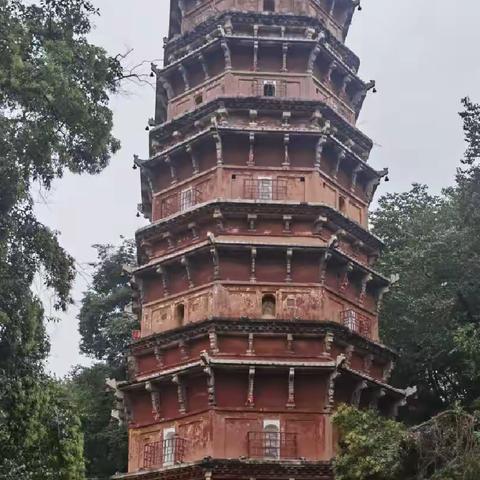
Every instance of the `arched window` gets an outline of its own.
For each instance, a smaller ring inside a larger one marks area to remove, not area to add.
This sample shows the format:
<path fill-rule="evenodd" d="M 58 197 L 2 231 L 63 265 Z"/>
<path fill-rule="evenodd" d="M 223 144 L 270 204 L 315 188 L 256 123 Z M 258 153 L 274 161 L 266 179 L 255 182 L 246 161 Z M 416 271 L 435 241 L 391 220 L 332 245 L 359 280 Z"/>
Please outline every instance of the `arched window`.
<path fill-rule="evenodd" d="M 262 297 L 262 318 L 271 319 L 277 318 L 276 317 L 276 299 L 274 295 L 270 294 L 267 294 Z"/>
<path fill-rule="evenodd" d="M 274 82 L 264 82 L 263 95 L 267 97 L 275 97 L 276 95 L 276 87 Z"/>
<path fill-rule="evenodd" d="M 339 196 L 339 208 L 340 212 L 345 213 L 346 211 L 346 201 L 345 197 L 341 196 Z"/>
<path fill-rule="evenodd" d="M 264 438 L 263 446 L 264 454 L 264 458 L 271 458 L 276 459 L 280 458 L 280 424 L 279 420 L 264 420 L 263 430 L 264 434 L 263 438 Z"/>
<path fill-rule="evenodd" d="M 176 305 L 175 310 L 175 322 L 176 326 L 182 326 L 184 322 L 185 318 L 185 308 L 184 304 L 180 303 Z"/>
<path fill-rule="evenodd" d="M 275 0 L 264 0 L 264 11 L 268 11 L 273 12 L 275 11 Z"/>
<path fill-rule="evenodd" d="M 163 465 L 172 465 L 175 460 L 175 451 L 176 433 L 174 428 L 168 428 L 163 431 Z"/>

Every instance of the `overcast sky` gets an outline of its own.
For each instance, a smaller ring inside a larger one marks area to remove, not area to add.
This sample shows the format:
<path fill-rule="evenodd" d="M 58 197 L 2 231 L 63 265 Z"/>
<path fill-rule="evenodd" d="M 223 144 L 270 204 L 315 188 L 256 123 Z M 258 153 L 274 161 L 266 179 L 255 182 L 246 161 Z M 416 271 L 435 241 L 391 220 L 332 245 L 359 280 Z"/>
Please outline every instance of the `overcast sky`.
<path fill-rule="evenodd" d="M 435 192 L 451 183 L 464 148 L 461 124 L 457 114 L 460 109 L 460 100 L 464 95 L 480 102 L 480 62 L 478 56 L 480 41 L 480 1 L 474 0 L 362 0 L 363 10 L 356 13 L 347 43 L 361 58 L 360 76 L 365 80 L 376 79 L 379 93 L 368 95 L 358 125 L 376 143 L 370 161 L 375 168 L 389 167 L 391 182 L 382 185 L 377 194 L 408 189 L 412 182 L 427 183 Z M 119 242 L 120 236 L 133 237 L 135 229 L 144 224 L 136 216 L 136 206 L 140 199 L 139 171 L 132 170 L 132 154 L 147 155 L 147 133 L 144 129 L 148 118 L 153 116 L 154 100 L 153 90 L 147 86 L 125 85 L 126 92 L 112 99 L 115 123 L 114 133 L 122 141 L 122 148 L 105 171 L 99 176 L 67 176 L 55 184 L 51 192 L 38 194 L 37 210 L 41 220 L 60 232 L 62 245 L 76 258 L 79 272 L 73 293 L 76 304 L 55 324 L 49 325 L 52 347 L 48 368 L 55 374 L 63 376 L 76 364 L 88 364 L 89 360 L 79 354 L 77 324 L 78 303 L 89 282 L 91 271 L 87 264 L 95 260 L 94 244 Z M 133 66 L 147 59 L 143 72 L 149 72 L 149 60 L 162 58 L 163 37 L 167 34 L 169 0 L 92 0 L 101 11 L 91 40 L 115 54 L 133 50 L 127 62 Z M 43 291 L 48 315 L 52 313 L 47 296 Z M 38 281 L 35 288 L 42 291 Z"/>

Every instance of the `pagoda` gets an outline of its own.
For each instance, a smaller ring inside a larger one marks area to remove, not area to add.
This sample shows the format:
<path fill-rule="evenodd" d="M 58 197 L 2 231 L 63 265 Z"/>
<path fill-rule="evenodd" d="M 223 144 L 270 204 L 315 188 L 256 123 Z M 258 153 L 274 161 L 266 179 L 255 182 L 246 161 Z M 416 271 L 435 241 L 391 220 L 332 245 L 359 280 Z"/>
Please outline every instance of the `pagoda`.
<path fill-rule="evenodd" d="M 151 66 L 157 83 L 155 117 L 150 122 L 150 158 L 134 160 L 141 172 L 142 202 L 139 209 L 151 222 L 136 233 L 139 262 L 131 280 L 136 290 L 135 310 L 142 321 L 129 350 L 129 380 L 119 386 L 129 430 L 129 472 L 116 475 L 117 479 L 279 480 L 333 478 L 332 465 L 337 441 L 332 416 L 337 405 L 343 402 L 394 416 L 405 401 L 405 392 L 388 384 L 396 355 L 379 341 L 378 312 L 389 281 L 373 269 L 382 245 L 368 230 L 368 207 L 385 171 L 377 171 L 366 163 L 373 143 L 354 126 L 367 93 L 376 85 L 358 78 L 359 59 L 343 44 L 359 0 L 171 0 L 169 37 L 164 40 L 164 67 Z"/>

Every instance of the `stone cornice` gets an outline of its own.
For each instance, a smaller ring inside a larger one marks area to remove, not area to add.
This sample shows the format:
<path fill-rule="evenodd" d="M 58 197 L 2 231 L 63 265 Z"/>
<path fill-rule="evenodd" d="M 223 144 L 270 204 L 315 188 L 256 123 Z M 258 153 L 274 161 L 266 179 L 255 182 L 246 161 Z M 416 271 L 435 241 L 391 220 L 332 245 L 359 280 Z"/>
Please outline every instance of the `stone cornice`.
<path fill-rule="evenodd" d="M 310 216 L 314 218 L 324 215 L 333 223 L 340 228 L 343 229 L 374 249 L 380 249 L 384 246 L 380 239 L 330 206 L 321 204 L 293 203 L 286 204 L 283 202 L 261 203 L 253 201 L 217 201 L 216 200 L 201 205 L 197 208 L 186 212 L 180 212 L 175 215 L 143 227 L 136 232 L 137 241 L 146 240 L 163 232 L 170 231 L 177 224 L 185 223 L 186 225 L 194 218 L 205 215 L 213 215 L 216 209 L 220 209 L 224 215 L 232 214 L 263 213 L 271 215 L 275 214 L 282 216 L 285 214 L 290 214 L 294 216 Z"/>
<path fill-rule="evenodd" d="M 286 335 L 286 334 L 314 336 L 323 337 L 328 334 L 332 334 L 335 342 L 341 342 L 345 344 L 350 344 L 359 349 L 373 354 L 378 358 L 388 361 L 397 359 L 397 352 L 379 343 L 370 340 L 350 330 L 339 323 L 326 321 L 296 320 L 289 321 L 277 320 L 246 319 L 242 318 L 236 320 L 221 318 L 214 318 L 191 324 L 178 328 L 144 337 L 130 345 L 132 352 L 151 349 L 157 346 L 161 347 L 200 336 L 206 336 L 213 330 L 219 334 L 225 333 L 230 334 L 269 333 Z"/>
<path fill-rule="evenodd" d="M 111 478 L 115 480 L 204 480 L 208 478 L 213 480 L 229 478 L 261 478 L 267 480 L 274 480 L 292 478 L 299 480 L 333 480 L 333 468 L 331 462 L 298 460 L 283 460 L 267 461 L 263 460 L 215 459 L 210 457 L 196 462 L 182 464 L 160 469 L 143 471 L 125 474 L 118 474 Z"/>
<path fill-rule="evenodd" d="M 150 130 L 150 138 L 160 141 L 169 137 L 175 132 L 191 126 L 195 122 L 215 113 L 222 108 L 247 111 L 252 110 L 284 112 L 282 111 L 313 113 L 317 110 L 324 115 L 325 119 L 331 121 L 338 131 L 342 133 L 348 138 L 352 139 L 356 143 L 368 153 L 371 149 L 373 145 L 372 141 L 358 129 L 350 124 L 325 103 L 318 100 L 310 100 L 273 97 L 269 98 L 265 97 L 219 97 L 214 100 L 203 105 L 193 111 L 185 113 L 181 116 L 156 126 Z"/>

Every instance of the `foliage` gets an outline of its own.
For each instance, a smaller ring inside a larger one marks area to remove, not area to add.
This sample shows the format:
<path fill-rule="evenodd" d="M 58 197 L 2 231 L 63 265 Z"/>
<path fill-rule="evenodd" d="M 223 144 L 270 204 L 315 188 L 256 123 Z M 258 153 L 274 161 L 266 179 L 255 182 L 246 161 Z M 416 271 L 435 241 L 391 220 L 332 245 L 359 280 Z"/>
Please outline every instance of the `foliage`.
<path fill-rule="evenodd" d="M 341 405 L 335 414 L 333 420 L 340 437 L 339 450 L 334 466 L 337 480 L 477 480 L 480 476 L 480 432 L 476 432 L 476 419 L 460 409 L 444 412 L 410 431 L 402 424 L 382 417 L 374 411 L 361 411 L 349 406 Z"/>
<path fill-rule="evenodd" d="M 362 411 L 346 405 L 341 405 L 334 415 L 333 420 L 340 437 L 339 450 L 335 463 L 335 474 L 337 480 L 404 480 L 406 472 L 406 465 L 409 452 L 409 443 L 410 439 L 407 429 L 402 424 L 381 417 L 372 411 Z"/>
<path fill-rule="evenodd" d="M 104 360 L 113 369 L 118 369 L 121 373 L 125 368 L 125 354 L 127 346 L 131 339 L 131 330 L 137 327 L 138 320 L 136 316 L 126 311 L 132 300 L 132 293 L 129 283 L 129 277 L 124 271 L 124 265 L 131 265 L 135 263 L 135 246 L 132 240 L 124 240 L 120 246 L 116 247 L 109 245 L 97 245 L 98 261 L 95 266 L 92 283 L 83 296 L 81 310 L 79 316 L 79 329 L 81 336 L 81 351 L 99 360 Z"/>
<path fill-rule="evenodd" d="M 123 472 L 127 470 L 128 446 L 128 439 L 126 425 L 120 426 L 110 418 L 113 402 L 113 394 L 105 389 L 105 382 L 112 374 L 111 369 L 106 365 L 98 364 L 88 368 L 77 367 L 71 375 L 69 381 L 81 421 L 85 444 L 84 449 L 86 468 L 88 478 L 107 479 L 116 472 Z"/>
<path fill-rule="evenodd" d="M 380 199 L 378 208 L 372 215 L 373 232 L 385 241 L 386 247 L 377 266 L 386 275 L 398 274 L 399 279 L 385 299 L 381 325 L 383 340 L 398 350 L 401 358 L 393 380 L 400 385 L 413 384 L 419 387 L 418 408 L 410 420 L 425 420 L 458 402 L 467 407 L 472 407 L 480 396 L 480 331 L 480 171 L 478 163 L 480 128 L 480 107 L 465 98 L 462 116 L 468 145 L 462 169 L 458 171 L 456 184 L 439 195 L 431 195 L 426 186 L 416 185 L 408 192 L 387 195 Z"/>
<path fill-rule="evenodd" d="M 47 479 L 62 480 L 84 480 L 83 437 L 78 416 L 75 411 L 75 406 L 65 386 L 61 383 L 42 375 L 41 378 L 24 377 L 20 378 L 2 377 L 0 420 L 0 442 L 2 446 L 2 454 L 0 460 L 1 479 L 41 480 Z"/>
<path fill-rule="evenodd" d="M 35 218 L 31 193 L 34 188 L 50 188 L 54 179 L 62 176 L 65 170 L 77 173 L 97 173 L 106 166 L 110 157 L 119 147 L 118 141 L 111 135 L 112 113 L 108 107 L 109 95 L 115 91 L 122 76 L 122 67 L 116 58 L 109 57 L 104 50 L 89 43 L 86 36 L 91 30 L 91 16 L 97 13 L 87 0 L 41 0 L 37 3 L 14 0 L 0 0 L 0 152 L 0 383 L 0 457 L 5 478 L 54 478 L 83 479 L 83 468 L 79 453 L 82 447 L 78 437 L 78 422 L 62 386 L 46 378 L 43 372 L 43 361 L 49 350 L 45 327 L 45 315 L 40 301 L 31 291 L 32 281 L 37 274 L 55 296 L 55 309 L 66 309 L 71 301 L 69 292 L 74 278 L 74 261 L 60 246 L 57 235 Z"/>
<path fill-rule="evenodd" d="M 95 478 L 107 479 L 116 472 L 126 470 L 127 448 L 127 432 L 125 426 L 120 426 L 111 419 L 111 411 L 114 407 L 112 394 L 105 392 L 105 378 L 125 379 L 126 375 L 125 353 L 131 338 L 131 331 L 138 327 L 138 319 L 129 311 L 132 298 L 132 293 L 129 283 L 129 277 L 124 271 L 124 266 L 135 264 L 135 243 L 131 240 L 123 240 L 119 246 L 105 245 L 96 245 L 98 260 L 93 264 L 94 270 L 91 284 L 84 294 L 79 315 L 79 328 L 81 336 L 81 351 L 103 362 L 88 368 L 78 368 L 72 373 L 70 381 L 79 407 L 85 439 L 85 458 L 88 475 Z"/>

